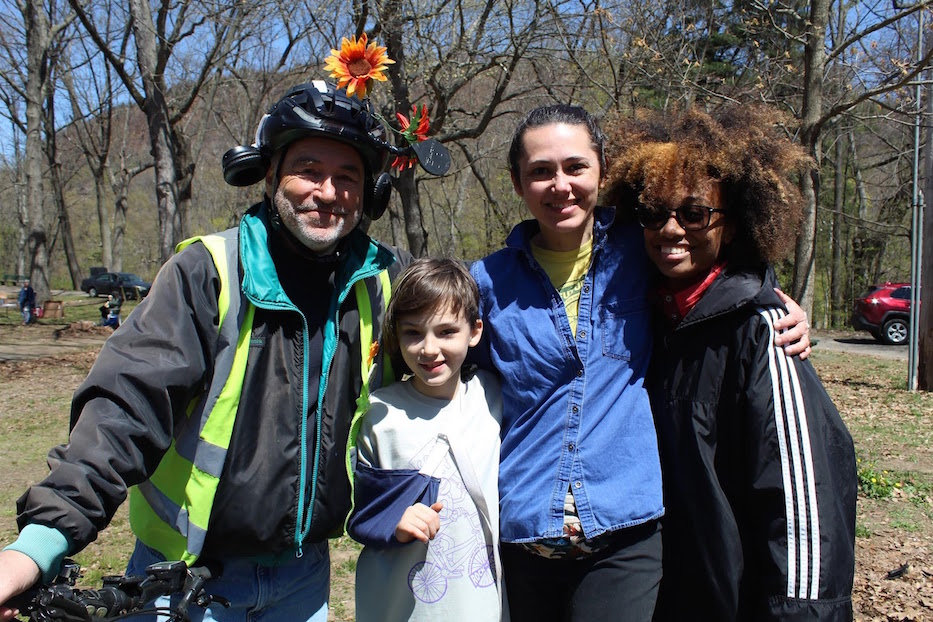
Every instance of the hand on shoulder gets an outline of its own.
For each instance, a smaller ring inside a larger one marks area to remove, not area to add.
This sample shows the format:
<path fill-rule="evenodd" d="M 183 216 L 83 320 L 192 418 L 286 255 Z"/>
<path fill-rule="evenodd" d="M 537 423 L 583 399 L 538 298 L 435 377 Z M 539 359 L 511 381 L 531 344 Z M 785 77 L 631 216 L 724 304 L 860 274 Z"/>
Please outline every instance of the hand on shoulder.
<path fill-rule="evenodd" d="M 785 353 L 789 356 L 799 355 L 801 360 L 805 360 L 809 355 L 811 351 L 809 335 L 809 325 L 807 315 L 795 300 L 776 287 L 775 291 L 787 308 L 788 312 L 786 316 L 775 321 L 774 326 L 778 332 L 775 337 L 775 345 L 784 347 Z"/>

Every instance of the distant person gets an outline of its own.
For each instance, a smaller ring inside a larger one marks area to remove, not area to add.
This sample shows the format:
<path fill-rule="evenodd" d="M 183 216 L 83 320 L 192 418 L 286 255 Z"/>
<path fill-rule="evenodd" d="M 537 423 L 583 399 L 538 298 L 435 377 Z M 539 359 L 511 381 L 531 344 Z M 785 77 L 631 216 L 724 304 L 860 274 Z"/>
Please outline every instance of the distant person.
<path fill-rule="evenodd" d="M 411 378 L 374 392 L 371 407 L 364 416 L 357 441 L 358 461 L 355 471 L 355 512 L 347 528 L 350 535 L 365 545 L 356 568 L 356 613 L 358 622 L 451 621 L 499 621 L 503 613 L 503 586 L 498 550 L 498 469 L 501 396 L 498 380 L 489 372 L 461 373 L 468 349 L 479 342 L 484 324 L 479 318 L 479 294 L 475 283 L 462 263 L 448 259 L 417 260 L 395 281 L 383 338 L 394 363 Z"/>
<path fill-rule="evenodd" d="M 18 305 L 23 317 L 23 325 L 29 325 L 35 321 L 36 297 L 35 291 L 31 286 L 29 279 L 26 279 L 23 284 L 18 296 Z"/>
<path fill-rule="evenodd" d="M 115 328 L 119 327 L 120 323 L 120 314 L 122 303 L 122 297 L 118 294 L 110 294 L 107 301 L 100 307 L 101 316 L 100 325 Z"/>
<path fill-rule="evenodd" d="M 810 173 L 812 160 L 779 129 L 775 112 L 742 105 L 723 107 L 714 117 L 695 109 L 679 115 L 669 112 L 620 121 L 609 133 L 608 197 L 625 212 L 633 214 L 643 229 L 643 245 L 659 274 L 653 289 L 655 346 L 646 383 L 659 439 L 666 513 L 662 520 L 663 572 L 654 622 L 703 621 L 712 622 L 818 620 L 851 621 L 857 479 L 853 440 L 810 363 L 788 355 L 774 344 L 777 323 L 787 312 L 776 292 L 777 281 L 771 264 L 792 248 L 802 208 L 795 177 Z"/>

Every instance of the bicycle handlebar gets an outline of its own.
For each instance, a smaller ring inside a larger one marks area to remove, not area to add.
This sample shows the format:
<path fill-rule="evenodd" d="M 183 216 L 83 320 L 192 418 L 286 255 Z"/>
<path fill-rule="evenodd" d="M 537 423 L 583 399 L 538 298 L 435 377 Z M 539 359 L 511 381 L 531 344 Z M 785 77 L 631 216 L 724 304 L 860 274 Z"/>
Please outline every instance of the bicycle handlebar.
<path fill-rule="evenodd" d="M 122 619 L 127 616 L 157 611 L 175 622 L 188 622 L 187 608 L 192 604 L 205 608 L 214 601 L 229 607 L 227 600 L 205 593 L 204 584 L 212 575 L 206 567 L 189 568 L 183 561 L 158 562 L 147 567 L 145 576 L 109 576 L 103 578 L 101 589 L 79 589 L 74 587 L 81 568 L 71 560 L 66 560 L 62 571 L 52 584 L 36 587 L 9 601 L 6 605 L 18 609 L 22 615 L 28 615 L 30 622 L 85 622 Z M 145 608 L 146 604 L 161 596 L 171 596 L 181 594 L 178 604 L 169 610 L 162 608 Z"/>

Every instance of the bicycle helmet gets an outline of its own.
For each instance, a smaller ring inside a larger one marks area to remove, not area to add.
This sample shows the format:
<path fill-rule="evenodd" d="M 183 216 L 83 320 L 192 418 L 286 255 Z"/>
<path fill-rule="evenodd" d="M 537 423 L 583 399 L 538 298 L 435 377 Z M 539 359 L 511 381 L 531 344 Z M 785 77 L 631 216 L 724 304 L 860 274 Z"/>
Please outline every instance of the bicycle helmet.
<path fill-rule="evenodd" d="M 225 181 L 233 186 L 249 186 L 262 180 L 265 176 L 274 153 L 293 142 L 309 136 L 318 135 L 343 142 L 355 148 L 362 156 L 369 176 L 378 175 L 386 165 L 391 147 L 386 141 L 386 130 L 376 117 L 369 100 L 362 101 L 323 81 L 315 81 L 291 88 L 260 120 L 254 145 L 235 147 L 224 154 L 222 162 Z"/>
<path fill-rule="evenodd" d="M 392 146 L 386 139 L 386 131 L 368 100 L 360 100 L 323 81 L 317 80 L 291 88 L 283 98 L 273 105 L 260 121 L 254 144 L 237 146 L 227 151 L 222 158 L 224 179 L 228 184 L 240 187 L 252 185 L 264 179 L 275 153 L 295 141 L 308 136 L 317 135 L 346 143 L 359 152 L 366 166 L 363 211 L 372 221 L 378 219 L 387 209 L 392 190 L 391 177 L 383 171 L 390 154 L 416 157 L 421 168 L 432 175 L 443 175 L 450 167 L 450 155 L 446 148 L 433 138 L 402 147 Z"/>

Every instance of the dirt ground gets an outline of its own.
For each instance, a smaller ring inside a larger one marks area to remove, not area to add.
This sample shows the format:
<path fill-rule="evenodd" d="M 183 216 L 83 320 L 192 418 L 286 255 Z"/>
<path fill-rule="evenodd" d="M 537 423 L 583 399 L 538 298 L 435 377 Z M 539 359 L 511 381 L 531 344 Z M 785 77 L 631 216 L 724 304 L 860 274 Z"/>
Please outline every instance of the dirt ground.
<path fill-rule="evenodd" d="M 879 472 L 899 481 L 885 499 L 859 495 L 856 546 L 856 575 L 853 596 L 857 621 L 933 621 L 933 469 L 933 400 L 892 389 L 889 367 L 900 363 L 877 358 L 879 370 L 866 372 L 864 366 L 854 370 L 851 361 L 833 353 L 814 356 L 814 362 L 828 390 L 851 428 L 860 459 L 877 463 Z M 111 330 L 84 324 L 69 326 L 0 326 L 0 378 L 32 391 L 50 381 L 76 386 L 81 379 L 73 370 L 77 360 L 89 367 L 99 347 Z M 343 538 L 332 549 L 333 579 L 331 621 L 353 620 L 353 575 L 358 546 Z M 24 474 L 0 473 L 0 480 L 16 479 Z M 2 393 L 18 392 L 9 384 Z M 0 417 L 5 409 L 0 402 Z"/>
<path fill-rule="evenodd" d="M 66 326 L 39 325 L 23 326 L 0 326 L 0 362 L 18 361 L 61 356 L 68 353 L 85 351 L 89 349 L 99 349 L 107 337 L 113 332 L 112 328 L 97 326 L 87 320 Z"/>

